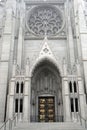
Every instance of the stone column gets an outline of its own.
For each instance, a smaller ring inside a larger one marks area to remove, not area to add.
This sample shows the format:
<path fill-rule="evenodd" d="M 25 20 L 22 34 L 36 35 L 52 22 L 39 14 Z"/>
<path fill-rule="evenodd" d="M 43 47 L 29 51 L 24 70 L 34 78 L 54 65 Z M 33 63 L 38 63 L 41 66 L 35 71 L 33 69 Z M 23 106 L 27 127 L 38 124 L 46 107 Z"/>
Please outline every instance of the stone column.
<path fill-rule="evenodd" d="M 79 37 L 81 46 L 80 52 L 82 55 L 82 58 L 84 70 L 85 81 L 86 89 L 86 94 L 87 92 L 87 29 L 86 18 L 85 14 L 84 1 L 82 0 L 78 0 L 78 6 L 79 4 L 78 11 L 78 16 L 79 30 L 79 35 L 80 39 Z M 82 49 L 82 53 L 81 52 Z"/>
<path fill-rule="evenodd" d="M 6 3 L 6 7 L 5 5 L 6 9 L 6 13 L 5 24 L 3 31 L 2 47 L 1 57 L 0 64 L 0 98 L 1 96 L 0 101 L 0 121 L 3 121 L 4 119 L 5 112 L 6 102 L 6 97 L 7 99 L 6 94 L 8 92 L 6 92 L 8 88 L 7 89 L 8 79 L 8 74 L 11 68 L 9 69 L 10 58 L 11 50 L 11 46 L 13 43 L 13 37 L 14 39 L 13 34 L 13 30 L 12 32 L 13 26 L 13 16 L 12 16 L 14 11 L 13 10 L 13 5 L 15 8 L 16 4 L 15 6 L 16 1 L 14 0 L 15 1 L 11 0 L 7 0 Z"/>
<path fill-rule="evenodd" d="M 8 103 L 7 106 L 8 104 L 7 112 L 9 112 L 8 116 L 9 118 L 13 118 L 14 111 L 15 107 L 14 101 L 15 89 L 15 83 L 16 69 L 16 61 L 14 61 L 13 65 L 12 78 L 10 82 L 9 89 L 8 99 Z"/>
<path fill-rule="evenodd" d="M 21 69 L 21 67 L 23 67 L 22 63 L 23 61 L 23 50 L 24 36 L 24 26 L 25 22 L 24 24 L 25 10 L 25 2 L 24 4 L 23 0 L 22 1 L 20 4 L 20 23 L 19 30 L 18 43 L 17 57 L 17 63 Z"/>
<path fill-rule="evenodd" d="M 80 111 L 80 115 L 82 123 L 83 124 L 85 125 L 85 123 L 83 119 L 82 118 L 86 119 L 85 112 L 86 100 L 85 102 L 86 98 L 85 100 L 84 87 L 84 85 L 81 77 L 78 77 L 78 81 L 79 95 L 79 99 Z"/>
<path fill-rule="evenodd" d="M 9 115 L 8 114 L 9 118 L 13 118 L 14 112 L 14 100 L 15 86 L 15 79 L 13 77 L 10 83 L 9 92 L 9 103 L 8 101 L 9 105 L 8 107 Z"/>
<path fill-rule="evenodd" d="M 75 60 L 74 49 L 74 45 L 73 36 L 71 22 L 71 15 L 70 17 L 71 13 L 70 15 L 71 10 L 70 6 L 71 8 L 71 2 L 68 0 L 66 2 L 66 7 L 65 5 L 66 11 L 66 17 L 67 21 L 66 19 L 67 27 L 67 56 L 69 64 L 68 62 L 69 65 L 70 63 L 71 67 L 73 65 Z"/>
<path fill-rule="evenodd" d="M 70 104 L 69 91 L 68 79 L 69 78 L 65 77 L 63 79 L 63 83 L 64 87 L 63 85 L 64 89 L 64 102 L 65 116 L 65 121 L 71 121 L 71 118 L 70 111 L 71 113 L 70 108 Z"/>
<path fill-rule="evenodd" d="M 76 30 L 76 34 L 77 44 L 78 54 L 78 58 L 80 62 L 83 62 L 82 65 L 81 69 L 83 70 L 84 68 L 84 74 L 83 74 L 85 77 L 84 76 L 85 80 L 86 92 L 87 94 L 87 43 L 86 45 L 87 41 L 87 29 L 86 20 L 85 11 L 84 0 L 73 0 L 74 4 L 74 10 L 75 20 L 76 26 L 75 24 Z"/>
<path fill-rule="evenodd" d="M 24 101 L 23 114 L 23 119 L 24 121 L 28 121 L 28 116 L 29 110 L 28 112 L 29 107 L 29 103 L 28 99 L 29 101 L 28 97 L 29 93 L 28 94 L 29 90 L 29 78 L 27 78 L 25 79 L 24 90 Z"/>
<path fill-rule="evenodd" d="M 79 35 L 79 28 L 78 15 L 78 0 L 73 0 L 73 1 L 72 5 L 73 3 L 74 14 L 75 18 L 74 16 L 75 23 L 76 37 L 76 42 L 77 50 L 77 54 L 79 61 L 80 61 L 82 57 L 81 50 L 81 45 Z"/>
<path fill-rule="evenodd" d="M 16 75 L 16 67 L 17 65 L 15 59 L 13 65 L 12 77 L 15 77 Z"/>
<path fill-rule="evenodd" d="M 29 112 L 29 116 L 28 114 L 29 118 L 29 122 L 30 122 L 31 112 L 30 114 L 31 110 L 30 112 L 31 104 L 31 77 L 29 77 L 29 92 L 28 90 L 29 94 L 29 102 L 28 100 L 29 106 L 29 111 L 28 109 Z"/>
<path fill-rule="evenodd" d="M 63 68 L 64 72 L 62 73 L 64 73 L 63 78 L 63 85 L 62 90 L 63 88 L 63 96 L 64 94 L 63 99 L 64 97 L 63 102 L 64 108 L 63 106 L 64 110 L 64 117 L 65 115 L 64 120 L 67 121 L 71 121 L 70 108 L 70 104 L 69 91 L 68 79 L 67 74 L 67 66 L 65 62 L 65 59 L 64 61 Z"/>
<path fill-rule="evenodd" d="M 80 65 L 77 61 L 77 69 L 78 83 L 78 87 L 79 101 L 79 113 L 80 115 L 79 116 L 81 119 L 82 124 L 85 125 L 84 123 L 85 123 L 83 119 L 82 118 L 86 119 L 85 112 L 86 100 L 84 91 L 84 87 L 83 80 L 81 76 L 81 70 Z"/>
<path fill-rule="evenodd" d="M 31 78 L 29 76 L 29 64 L 27 63 L 29 63 L 27 59 L 26 68 L 26 74 L 24 75 L 26 75 L 25 79 L 24 92 L 24 110 L 23 108 L 24 112 L 23 119 L 25 121 L 29 121 L 30 123 L 30 104 L 31 90 Z"/>

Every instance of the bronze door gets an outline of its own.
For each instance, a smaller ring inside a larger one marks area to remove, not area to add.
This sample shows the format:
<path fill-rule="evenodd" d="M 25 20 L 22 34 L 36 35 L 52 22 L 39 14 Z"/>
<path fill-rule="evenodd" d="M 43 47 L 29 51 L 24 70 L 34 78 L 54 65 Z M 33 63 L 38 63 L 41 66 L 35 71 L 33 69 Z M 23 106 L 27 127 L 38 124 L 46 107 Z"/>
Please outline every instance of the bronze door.
<path fill-rule="evenodd" d="M 54 122 L 55 120 L 55 102 L 54 97 L 39 97 L 38 107 L 39 109 L 38 110 L 39 118 L 39 122 Z"/>

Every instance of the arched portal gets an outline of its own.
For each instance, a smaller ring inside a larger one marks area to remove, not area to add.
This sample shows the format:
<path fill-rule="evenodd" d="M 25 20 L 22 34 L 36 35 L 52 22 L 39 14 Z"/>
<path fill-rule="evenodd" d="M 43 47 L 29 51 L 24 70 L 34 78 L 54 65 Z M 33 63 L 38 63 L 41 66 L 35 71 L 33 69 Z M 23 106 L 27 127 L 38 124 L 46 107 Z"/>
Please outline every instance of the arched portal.
<path fill-rule="evenodd" d="M 49 60 L 45 60 L 39 64 L 38 65 L 34 70 L 33 73 L 31 83 L 31 121 L 48 122 L 63 121 L 63 108 L 62 91 L 62 82 L 60 74 L 58 70 L 55 65 L 48 61 Z"/>

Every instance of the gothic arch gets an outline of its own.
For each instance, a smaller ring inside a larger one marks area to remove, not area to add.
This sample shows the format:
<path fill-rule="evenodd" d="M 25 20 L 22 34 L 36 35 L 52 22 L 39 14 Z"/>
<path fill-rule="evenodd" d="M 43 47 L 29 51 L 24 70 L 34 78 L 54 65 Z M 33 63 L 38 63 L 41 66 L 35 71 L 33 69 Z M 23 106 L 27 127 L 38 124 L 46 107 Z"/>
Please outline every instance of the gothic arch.
<path fill-rule="evenodd" d="M 42 56 L 44 57 L 39 57 L 35 62 L 31 68 L 30 75 L 32 77 L 35 69 L 37 69 L 35 68 L 39 66 L 37 65 L 39 65 L 45 61 L 47 61 L 54 66 L 55 66 L 55 67 L 59 73 L 62 78 L 63 73 L 62 69 L 63 68 L 59 66 L 61 65 L 59 65 L 54 57 L 46 56 Z"/>
<path fill-rule="evenodd" d="M 55 100 L 55 117 L 60 116 L 58 117 L 62 117 L 63 115 L 63 106 L 62 97 L 63 99 L 62 94 L 62 80 L 60 72 L 56 63 L 57 62 L 55 62 L 50 58 L 44 57 L 46 58 L 39 59 L 38 61 L 40 62 L 36 62 L 36 63 L 32 68 L 31 75 L 32 73 L 31 82 L 31 113 L 32 113 L 31 117 L 35 117 L 36 118 L 36 117 L 38 114 L 38 105 L 39 97 L 43 97 L 43 94 L 45 98 L 53 97 Z M 33 119 L 35 120 L 37 119 L 35 119 Z"/>

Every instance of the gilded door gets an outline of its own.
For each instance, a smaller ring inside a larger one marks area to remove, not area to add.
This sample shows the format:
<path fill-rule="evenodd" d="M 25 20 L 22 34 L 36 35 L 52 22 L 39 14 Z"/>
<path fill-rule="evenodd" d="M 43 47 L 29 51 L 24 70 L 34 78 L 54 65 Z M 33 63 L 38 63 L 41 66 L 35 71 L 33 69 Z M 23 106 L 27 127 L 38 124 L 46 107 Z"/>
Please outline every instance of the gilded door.
<path fill-rule="evenodd" d="M 39 97 L 38 102 L 38 109 L 39 107 L 38 112 L 39 122 L 54 122 L 55 120 L 55 101 L 54 97 Z"/>

